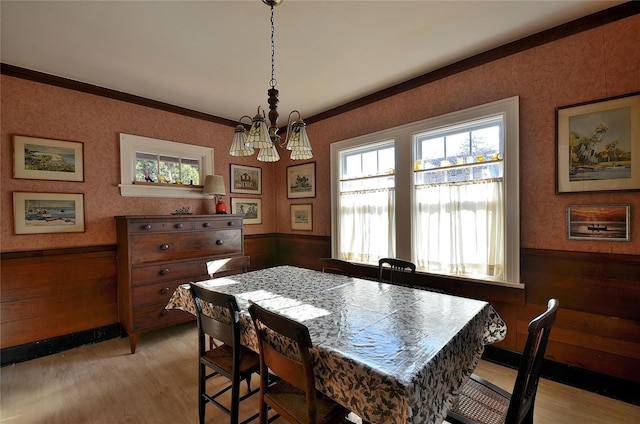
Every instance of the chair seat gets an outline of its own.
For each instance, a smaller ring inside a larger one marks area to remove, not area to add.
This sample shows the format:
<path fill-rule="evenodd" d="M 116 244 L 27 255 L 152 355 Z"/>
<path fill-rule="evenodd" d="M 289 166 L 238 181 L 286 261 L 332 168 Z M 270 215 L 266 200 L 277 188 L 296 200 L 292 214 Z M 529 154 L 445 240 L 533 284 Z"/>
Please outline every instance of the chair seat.
<path fill-rule="evenodd" d="M 463 387 L 461 393 L 452 408 L 448 413 L 447 420 L 463 423 L 498 424 L 504 424 L 511 397 L 509 393 L 487 381 L 473 374 L 466 384 Z"/>
<path fill-rule="evenodd" d="M 205 354 L 201 359 L 202 363 L 214 369 L 218 368 L 223 370 L 230 375 L 232 374 L 233 358 L 233 347 L 223 344 L 208 351 Z M 259 372 L 260 364 L 259 354 L 243 346 L 239 346 L 242 351 L 242 356 L 239 370 L 241 375 L 254 372 Z"/>
<path fill-rule="evenodd" d="M 306 393 L 281 380 L 269 387 L 269 391 L 265 393 L 265 401 L 277 410 L 283 410 L 292 415 L 297 422 L 306 423 L 308 416 L 306 398 Z M 344 417 L 349 414 L 348 410 L 319 392 L 317 392 L 317 420 L 318 424 L 331 423 L 339 423 L 343 422 Z"/>

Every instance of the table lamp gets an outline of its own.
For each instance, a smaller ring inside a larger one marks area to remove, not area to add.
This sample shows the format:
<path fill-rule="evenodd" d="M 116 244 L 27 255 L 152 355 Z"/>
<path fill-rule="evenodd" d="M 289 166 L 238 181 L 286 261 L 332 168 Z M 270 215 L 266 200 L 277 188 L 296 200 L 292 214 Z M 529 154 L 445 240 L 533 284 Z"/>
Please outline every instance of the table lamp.
<path fill-rule="evenodd" d="M 226 214 L 227 212 L 226 206 L 221 197 L 226 194 L 225 188 L 224 181 L 223 177 L 219 175 L 206 175 L 203 191 L 205 195 L 213 196 L 216 200 L 216 214 Z"/>

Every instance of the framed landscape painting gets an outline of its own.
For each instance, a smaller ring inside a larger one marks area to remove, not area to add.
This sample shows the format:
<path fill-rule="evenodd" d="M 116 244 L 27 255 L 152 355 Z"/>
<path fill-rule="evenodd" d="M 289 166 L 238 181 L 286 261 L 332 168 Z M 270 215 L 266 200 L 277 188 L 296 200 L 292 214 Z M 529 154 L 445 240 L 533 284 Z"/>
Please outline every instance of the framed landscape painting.
<path fill-rule="evenodd" d="M 261 180 L 261 167 L 255 167 L 232 164 L 231 163 L 230 168 L 231 193 L 260 194 L 262 193 Z"/>
<path fill-rule="evenodd" d="M 630 241 L 630 204 L 612 204 L 610 205 L 573 205 L 567 206 L 567 226 L 569 239 L 584 240 L 625 241 Z"/>
<path fill-rule="evenodd" d="M 231 198 L 231 204 L 232 214 L 238 214 L 243 215 L 243 224 L 261 224 L 261 199 L 243 198 Z"/>
<path fill-rule="evenodd" d="M 21 179 L 34 179 L 68 181 L 84 181 L 83 168 L 84 164 L 83 153 L 83 143 L 22 136 L 14 136 L 14 178 Z"/>
<path fill-rule="evenodd" d="M 309 198 L 317 196 L 316 195 L 315 162 L 305 164 L 287 167 L 287 198 Z"/>
<path fill-rule="evenodd" d="M 640 189 L 640 92 L 581 104 L 561 107 L 556 109 L 556 142 L 557 146 L 556 161 L 556 193 L 631 190 Z"/>
<path fill-rule="evenodd" d="M 312 230 L 313 226 L 312 208 L 312 204 L 291 204 L 291 230 Z"/>
<path fill-rule="evenodd" d="M 23 192 L 13 192 L 15 234 L 65 233 L 74 232 L 84 232 L 84 195 L 75 193 L 45 193 Z"/>

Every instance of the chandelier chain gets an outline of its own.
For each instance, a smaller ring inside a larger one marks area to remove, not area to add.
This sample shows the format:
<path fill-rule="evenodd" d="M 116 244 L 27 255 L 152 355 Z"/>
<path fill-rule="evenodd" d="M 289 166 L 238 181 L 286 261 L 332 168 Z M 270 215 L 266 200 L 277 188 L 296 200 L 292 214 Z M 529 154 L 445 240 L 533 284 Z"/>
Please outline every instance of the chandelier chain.
<path fill-rule="evenodd" d="M 271 4 L 271 17 L 270 21 L 271 25 L 271 77 L 270 84 L 271 88 L 275 88 L 277 84 L 277 80 L 275 78 L 275 47 L 274 36 L 275 32 L 274 17 L 274 6 L 275 5 Z"/>

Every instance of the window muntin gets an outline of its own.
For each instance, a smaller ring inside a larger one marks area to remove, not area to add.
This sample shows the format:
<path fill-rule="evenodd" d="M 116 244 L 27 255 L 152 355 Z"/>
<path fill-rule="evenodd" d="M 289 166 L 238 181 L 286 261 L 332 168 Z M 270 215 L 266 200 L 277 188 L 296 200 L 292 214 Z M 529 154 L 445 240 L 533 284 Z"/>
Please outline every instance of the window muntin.
<path fill-rule="evenodd" d="M 155 153 L 136 152 L 136 168 L 135 181 L 146 182 L 159 182 L 192 185 L 201 185 L 200 178 L 200 163 L 197 159 L 163 155 Z"/>

